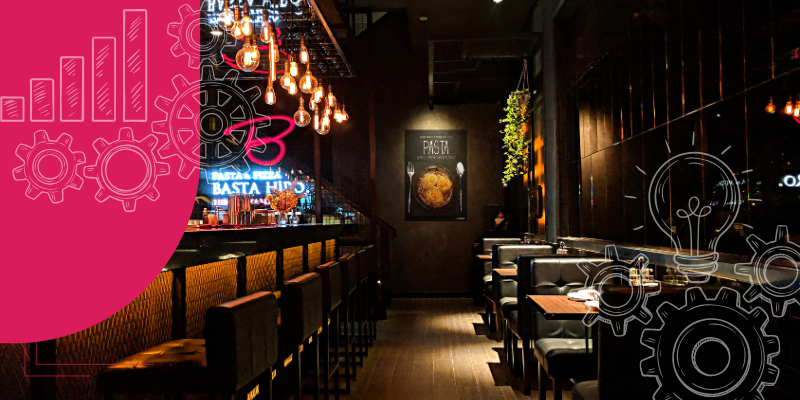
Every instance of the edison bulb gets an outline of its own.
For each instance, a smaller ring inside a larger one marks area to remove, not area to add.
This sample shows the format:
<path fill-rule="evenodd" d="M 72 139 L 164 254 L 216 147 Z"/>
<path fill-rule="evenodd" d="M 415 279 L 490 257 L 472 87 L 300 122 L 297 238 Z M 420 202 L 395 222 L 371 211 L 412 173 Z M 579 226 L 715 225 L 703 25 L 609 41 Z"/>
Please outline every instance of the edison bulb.
<path fill-rule="evenodd" d="M 323 116 L 329 117 L 331 116 L 332 112 L 331 108 L 326 106 L 323 113 L 325 115 Z"/>
<path fill-rule="evenodd" d="M 292 79 L 289 87 L 288 91 L 290 95 L 294 95 L 297 94 L 298 90 L 296 82 L 294 79 Z"/>
<path fill-rule="evenodd" d="M 317 103 L 313 101 L 313 96 L 309 102 L 309 110 L 314 111 L 316 111 L 318 108 Z"/>
<path fill-rule="evenodd" d="M 349 116 L 346 111 L 345 106 L 346 105 L 342 104 L 342 122 L 345 122 L 349 120 Z"/>
<path fill-rule="evenodd" d="M 792 115 L 793 113 L 793 103 L 790 99 L 789 103 L 788 101 L 785 108 L 785 113 L 788 115 Z"/>
<path fill-rule="evenodd" d="M 236 59 L 237 66 L 243 71 L 247 72 L 251 72 L 255 70 L 258 66 L 260 61 L 260 54 L 257 47 L 249 44 L 245 44 L 242 49 L 237 52 Z"/>
<path fill-rule="evenodd" d="M 334 111 L 333 114 L 333 116 L 334 120 L 340 123 L 342 122 L 342 116 L 340 108 L 337 106 Z"/>
<path fill-rule="evenodd" d="M 320 126 L 320 121 L 319 110 L 318 107 L 315 111 L 313 120 L 314 124 L 314 129 L 319 132 Z"/>
<path fill-rule="evenodd" d="M 235 22 L 234 15 L 231 11 L 227 3 L 226 3 L 223 11 L 218 15 L 217 22 L 220 27 L 226 31 L 230 31 L 233 27 Z"/>
<path fill-rule="evenodd" d="M 240 25 L 242 29 L 242 32 L 244 36 L 248 36 L 252 35 L 253 31 L 253 26 L 252 21 L 248 14 L 245 14 L 242 18 L 240 22 Z"/>
<path fill-rule="evenodd" d="M 265 43 L 271 43 L 272 36 L 271 33 L 272 28 L 271 26 L 271 22 L 265 22 L 267 23 L 262 23 L 262 29 L 260 35 L 260 40 Z M 265 14 L 265 19 L 267 18 Z"/>
<path fill-rule="evenodd" d="M 322 84 L 321 81 L 318 84 L 316 89 L 313 95 L 313 101 L 317 103 L 320 103 L 324 98 L 324 89 Z"/>
<path fill-rule="evenodd" d="M 270 82 L 268 82 L 266 91 L 265 96 L 265 102 L 269 105 L 274 105 L 276 102 L 276 94 Z"/>
<path fill-rule="evenodd" d="M 307 64 L 309 60 L 309 53 L 307 48 L 305 45 L 304 39 L 301 38 L 301 45 L 299 53 L 299 57 L 300 61 L 304 64 Z"/>
<path fill-rule="evenodd" d="M 241 25 L 239 22 L 235 22 L 231 34 L 238 40 L 242 40 L 245 36 L 241 27 Z"/>
<path fill-rule="evenodd" d="M 292 60 L 290 64 L 290 69 L 289 69 L 291 76 L 296 77 L 299 73 L 298 65 L 296 61 Z"/>
<path fill-rule="evenodd" d="M 334 107 L 336 104 L 336 98 L 332 92 L 332 87 L 333 86 L 329 85 L 328 93 L 326 98 L 326 102 L 329 108 L 330 107 Z"/>
<path fill-rule="evenodd" d="M 308 126 L 311 121 L 311 117 L 309 113 L 305 110 L 304 105 L 304 100 L 301 96 L 299 104 L 300 104 L 298 109 L 294 115 L 294 121 L 297 126 L 304 127 Z"/>
<path fill-rule="evenodd" d="M 319 129 L 316 131 L 321 135 L 325 135 L 329 133 L 331 128 L 330 122 L 330 118 L 329 116 L 326 116 L 322 117 L 319 124 Z"/>
<path fill-rule="evenodd" d="M 285 89 L 286 90 L 288 90 L 290 86 L 292 81 L 294 81 L 293 77 L 289 74 L 289 63 L 287 62 L 286 61 L 285 66 L 284 73 L 281 78 L 281 87 Z"/>
<path fill-rule="evenodd" d="M 310 69 L 307 69 L 306 72 L 300 81 L 300 89 L 304 94 L 309 94 L 315 91 L 317 84 L 317 80 L 311 73 Z"/>

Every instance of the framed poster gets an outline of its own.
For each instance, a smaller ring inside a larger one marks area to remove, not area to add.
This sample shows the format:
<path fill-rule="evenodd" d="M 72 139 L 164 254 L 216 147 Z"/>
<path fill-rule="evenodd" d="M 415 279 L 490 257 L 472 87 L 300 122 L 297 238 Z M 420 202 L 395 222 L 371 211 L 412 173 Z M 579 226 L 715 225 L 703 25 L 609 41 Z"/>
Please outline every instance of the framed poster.
<path fill-rule="evenodd" d="M 405 221 L 466 221 L 467 211 L 467 180 L 469 175 L 467 168 L 467 139 L 465 130 L 407 130 L 405 139 Z"/>

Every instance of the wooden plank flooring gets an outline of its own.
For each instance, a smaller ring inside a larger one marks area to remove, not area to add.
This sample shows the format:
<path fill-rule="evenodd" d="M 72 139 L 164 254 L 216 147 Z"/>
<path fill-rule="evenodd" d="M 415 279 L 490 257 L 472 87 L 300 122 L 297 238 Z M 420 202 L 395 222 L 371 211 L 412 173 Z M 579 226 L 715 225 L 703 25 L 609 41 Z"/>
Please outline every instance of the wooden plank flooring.
<path fill-rule="evenodd" d="M 502 343 L 486 338 L 481 307 L 474 306 L 471 299 L 393 299 L 388 320 L 378 322 L 378 339 L 364 364 L 358 371 L 358 380 L 354 383 L 352 394 L 341 398 L 351 400 L 487 400 L 538 399 L 538 394 L 535 390 L 529 398 L 521 393 L 521 380 L 513 377 L 505 362 L 500 361 L 504 356 Z M 563 391 L 564 399 L 570 400 L 570 391 Z M 552 392 L 548 392 L 548 398 L 552 398 Z"/>

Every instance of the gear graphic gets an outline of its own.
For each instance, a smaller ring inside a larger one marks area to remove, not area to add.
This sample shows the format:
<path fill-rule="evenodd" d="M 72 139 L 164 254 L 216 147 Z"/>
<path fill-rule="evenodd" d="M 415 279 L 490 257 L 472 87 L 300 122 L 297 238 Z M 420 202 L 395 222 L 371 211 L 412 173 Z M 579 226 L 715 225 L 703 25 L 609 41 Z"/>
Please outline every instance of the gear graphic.
<path fill-rule="evenodd" d="M 156 136 L 151 134 L 139 141 L 134 140 L 132 128 L 120 128 L 118 139 L 110 143 L 101 137 L 93 142 L 93 146 L 98 154 L 97 164 L 85 167 L 84 174 L 87 178 L 96 179 L 100 188 L 94 197 L 101 203 L 111 198 L 121 201 L 126 212 L 135 212 L 137 198 L 147 197 L 154 202 L 160 196 L 155 186 L 158 176 L 168 175 L 170 171 L 169 164 L 158 162 L 153 151 L 158 142 Z M 132 188 L 121 188 L 115 185 L 109 178 L 109 162 L 117 155 L 125 152 L 133 153 L 141 158 L 146 168 L 146 172 L 137 186 Z"/>
<path fill-rule="evenodd" d="M 649 259 L 643 254 L 638 254 L 633 260 L 627 261 L 619 258 L 616 246 L 610 245 L 605 247 L 605 252 L 607 261 L 597 264 L 584 260 L 578 261 L 578 266 L 587 278 L 585 288 L 595 287 L 599 289 L 610 280 L 618 280 L 626 283 L 631 287 L 630 296 L 624 304 L 612 304 L 600 297 L 603 314 L 595 313 L 588 313 L 584 316 L 583 323 L 587 326 L 591 326 L 598 320 L 611 325 L 614 335 L 618 337 L 624 336 L 627 331 L 628 323 L 636 318 L 646 325 L 652 318 L 652 314 L 647 307 L 647 302 L 650 297 L 657 295 L 660 291 L 660 285 L 650 288 L 631 284 L 629 276 L 631 268 L 645 268 L 649 263 Z"/>
<path fill-rule="evenodd" d="M 256 119 L 264 116 L 256 111 L 255 102 L 261 98 L 261 90 L 255 86 L 245 90 L 238 85 L 239 72 L 231 69 L 222 79 L 216 79 L 212 66 L 202 66 L 203 78 L 200 82 L 191 83 L 180 74 L 175 76 L 172 81 L 177 94 L 171 99 L 161 96 L 156 99 L 155 106 L 166 114 L 167 120 L 152 122 L 152 132 L 167 135 L 169 139 L 159 150 L 159 155 L 163 158 L 177 156 L 182 159 L 178 174 L 186 180 L 195 169 L 220 168 L 228 166 L 236 170 L 249 170 L 249 164 L 244 156 L 248 149 L 247 145 L 251 139 L 247 126 L 231 131 L 229 136 L 225 134 L 225 129 L 236 124 Z M 253 123 L 257 137 L 259 131 L 270 125 L 269 119 Z"/>
<path fill-rule="evenodd" d="M 680 309 L 668 301 L 658 307 L 657 313 L 663 325 L 656 329 L 644 329 L 640 340 L 643 345 L 653 350 L 652 356 L 641 361 L 640 370 L 643 377 L 657 378 L 659 388 L 653 396 L 654 400 L 681 399 L 685 400 L 712 398 L 725 400 L 754 399 L 763 399 L 761 392 L 765 386 L 772 386 L 778 381 L 779 369 L 771 362 L 780 351 L 780 344 L 777 336 L 767 335 L 765 329 L 769 321 L 769 315 L 759 306 L 749 312 L 740 305 L 741 297 L 737 291 L 723 287 L 714 298 L 708 299 L 701 288 L 695 287 L 685 291 L 686 304 Z"/>
<path fill-rule="evenodd" d="M 746 240 L 754 253 L 749 263 L 736 264 L 734 268 L 736 274 L 748 276 L 752 285 L 744 292 L 745 301 L 752 302 L 761 297 L 771 305 L 771 309 L 773 317 L 784 317 L 787 306 L 792 303 L 799 304 L 798 297 L 800 290 L 800 281 L 798 277 L 800 254 L 800 245 L 789 241 L 788 226 L 781 225 L 776 228 L 775 240 L 768 243 L 752 233 Z M 770 264 L 779 259 L 789 261 L 795 270 L 781 271 L 776 268 L 770 268 Z"/>
<path fill-rule="evenodd" d="M 19 144 L 16 149 L 16 154 L 24 164 L 13 169 L 13 179 L 17 181 L 27 180 L 29 184 L 25 192 L 26 196 L 32 200 L 37 198 L 42 192 L 47 193 L 52 203 L 57 204 L 63 202 L 63 193 L 66 188 L 73 188 L 79 190 L 83 184 L 83 179 L 77 172 L 77 167 L 85 162 L 85 156 L 83 152 L 77 151 L 73 152 L 70 147 L 73 140 L 71 136 L 65 133 L 61 134 L 57 140 L 51 141 L 45 130 L 40 130 L 34 133 L 34 143 L 33 148 L 24 144 Z M 41 163 L 48 158 L 53 158 L 59 162 L 59 172 L 55 174 L 43 173 Z"/>
<path fill-rule="evenodd" d="M 203 10 L 207 10 L 207 1 L 203 1 L 200 10 L 193 10 L 191 6 L 184 4 L 177 9 L 182 21 L 169 23 L 167 33 L 178 40 L 171 48 L 173 56 L 177 58 L 185 54 L 188 58 L 189 67 L 198 68 L 204 60 L 219 66 L 223 61 L 218 55 L 218 48 L 231 45 L 235 40 L 228 35 L 215 33 L 222 31 L 215 29 L 216 21 L 210 21 Z"/>

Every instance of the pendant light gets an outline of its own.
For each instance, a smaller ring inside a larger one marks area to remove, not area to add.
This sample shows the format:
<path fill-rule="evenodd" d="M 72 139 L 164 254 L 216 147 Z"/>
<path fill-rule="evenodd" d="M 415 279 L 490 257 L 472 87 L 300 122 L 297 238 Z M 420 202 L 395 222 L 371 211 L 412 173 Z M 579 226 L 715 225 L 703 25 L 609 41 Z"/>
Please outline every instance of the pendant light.
<path fill-rule="evenodd" d="M 242 32 L 245 37 L 248 37 L 253 34 L 253 24 L 249 14 L 248 2 L 245 0 L 243 4 L 242 10 L 242 14 L 240 22 Z"/>
<path fill-rule="evenodd" d="M 289 72 L 292 77 L 296 77 L 299 73 L 298 65 L 291 53 L 289 56 L 290 63 Z"/>
<path fill-rule="evenodd" d="M 315 103 L 319 103 L 323 101 L 324 97 L 324 86 L 322 82 L 322 81 L 321 77 L 318 82 L 318 84 L 314 92 L 313 96 L 313 100 Z"/>
<path fill-rule="evenodd" d="M 239 10 L 240 12 L 239 7 L 235 7 L 234 10 L 235 20 L 234 25 L 231 32 L 235 39 L 240 40 L 244 39 L 244 35 L 241 28 Z"/>
<path fill-rule="evenodd" d="M 791 99 L 787 102 L 784 112 L 788 115 L 793 115 L 794 107 L 792 99 L 790 98 Z"/>
<path fill-rule="evenodd" d="M 329 84 L 327 97 L 326 98 L 326 103 L 328 107 L 334 107 L 336 104 L 336 98 L 333 93 L 332 90 L 332 85 Z"/>
<path fill-rule="evenodd" d="M 309 113 L 305 110 L 304 105 L 304 100 L 301 95 L 299 102 L 299 107 L 294 116 L 294 121 L 297 126 L 304 127 L 308 126 L 311 121 L 311 117 Z"/>
<path fill-rule="evenodd" d="M 271 44 L 271 37 L 272 39 L 271 30 L 271 22 L 268 22 L 268 19 L 266 15 L 266 6 L 264 12 L 264 19 L 262 24 L 262 28 L 259 39 L 264 43 Z"/>
<path fill-rule="evenodd" d="M 341 123 L 342 121 L 342 114 L 339 105 L 337 105 L 334 110 L 333 113 L 333 118 L 336 122 Z"/>
<path fill-rule="evenodd" d="M 290 95 L 294 95 L 298 93 L 298 89 L 296 81 L 293 79 L 292 79 L 289 87 L 288 92 Z"/>
<path fill-rule="evenodd" d="M 313 101 L 313 95 L 309 102 L 309 110 L 312 111 L 316 111 L 318 108 L 317 103 Z"/>
<path fill-rule="evenodd" d="M 342 107 L 342 122 L 346 122 L 349 120 L 349 116 L 346 111 L 345 105 L 343 102 Z"/>
<path fill-rule="evenodd" d="M 313 120 L 314 124 L 313 126 L 316 131 L 319 132 L 320 127 L 320 123 L 319 108 L 316 108 L 314 114 Z"/>
<path fill-rule="evenodd" d="M 270 69 L 269 80 L 270 84 L 276 80 L 277 76 L 276 65 L 278 61 L 277 40 L 272 24 L 268 22 L 269 34 L 269 55 Z"/>
<path fill-rule="evenodd" d="M 320 121 L 318 133 L 321 135 L 325 135 L 329 133 L 331 128 L 330 117 L 328 116 L 323 116 Z"/>
<path fill-rule="evenodd" d="M 300 81 L 300 89 L 303 93 L 308 94 L 313 93 L 316 89 L 318 83 L 316 78 L 312 75 L 311 71 L 310 66 L 306 68 L 306 72 Z"/>
<path fill-rule="evenodd" d="M 260 54 L 256 45 L 251 45 L 251 37 L 245 37 L 245 43 L 242 49 L 239 50 L 236 55 L 236 61 L 237 65 L 242 71 L 251 72 L 257 68 L 260 62 Z"/>
<path fill-rule="evenodd" d="M 323 116 L 330 117 L 332 114 L 332 109 L 326 105 L 324 108 Z"/>
<path fill-rule="evenodd" d="M 281 87 L 285 89 L 285 90 L 289 90 L 289 88 L 294 80 L 294 79 L 289 73 L 289 64 L 288 60 L 285 64 L 285 69 L 284 74 L 281 78 Z"/>
<path fill-rule="evenodd" d="M 308 50 L 305 44 L 304 38 L 301 38 L 301 44 L 299 54 L 299 59 L 301 63 L 306 64 L 309 62 L 309 55 Z"/>
<path fill-rule="evenodd" d="M 770 97 L 770 101 L 768 105 L 766 107 L 766 111 L 770 114 L 774 114 L 776 111 L 776 106 L 774 105 L 772 97 Z"/>
<path fill-rule="evenodd" d="M 800 99 L 798 99 L 793 111 L 793 116 L 797 118 L 800 118 Z"/>
<path fill-rule="evenodd" d="M 218 15 L 217 22 L 220 27 L 226 31 L 230 31 L 232 27 L 233 28 L 235 20 L 234 14 L 231 12 L 229 2 L 228 0 L 225 0 L 224 4 L 223 11 Z"/>
<path fill-rule="evenodd" d="M 265 102 L 269 105 L 274 105 L 276 102 L 276 94 L 273 88 L 273 86 L 272 82 L 268 79 L 266 87 L 265 98 Z"/>

